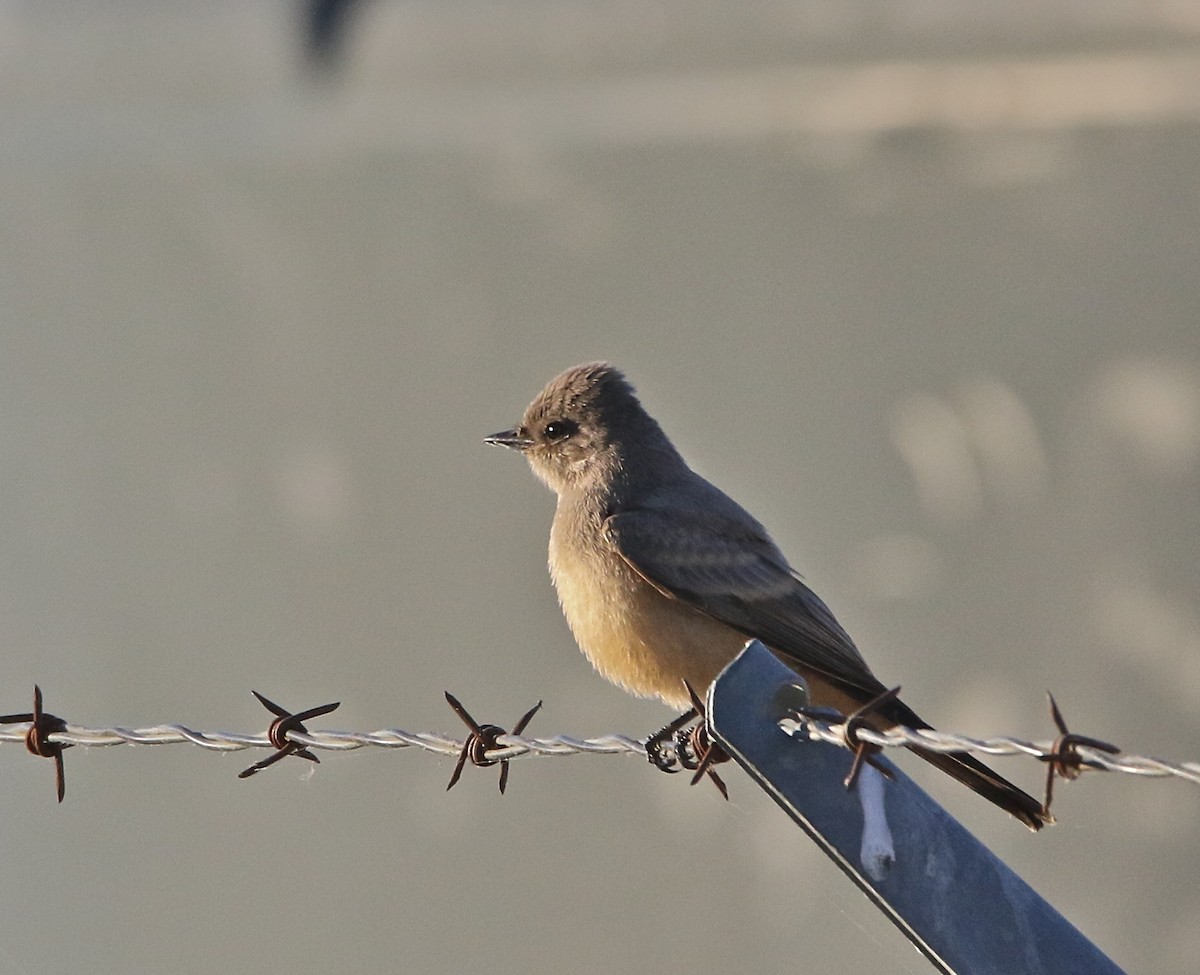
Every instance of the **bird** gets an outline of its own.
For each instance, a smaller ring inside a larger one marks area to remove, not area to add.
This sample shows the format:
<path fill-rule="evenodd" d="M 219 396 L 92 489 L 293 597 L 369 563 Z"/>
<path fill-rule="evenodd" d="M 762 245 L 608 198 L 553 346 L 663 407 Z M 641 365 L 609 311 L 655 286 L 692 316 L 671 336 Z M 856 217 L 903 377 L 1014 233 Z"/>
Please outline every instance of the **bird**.
<path fill-rule="evenodd" d="M 849 714 L 878 701 L 865 720 L 877 728 L 932 728 L 881 683 L 827 605 L 804 583 L 762 525 L 733 499 L 692 470 L 655 419 L 648 414 L 624 373 L 608 362 L 591 362 L 570 368 L 551 380 L 526 409 L 519 425 L 483 439 L 524 454 L 534 474 L 558 496 L 549 541 L 549 570 L 563 614 L 582 652 L 601 675 L 629 692 L 681 709 L 689 707 L 689 687 L 706 688 L 752 637 L 759 640 L 808 682 L 811 704 Z M 1034 831 L 1055 821 L 1042 804 L 966 752 L 937 752 L 909 746 L 917 755 L 1003 809 Z"/>

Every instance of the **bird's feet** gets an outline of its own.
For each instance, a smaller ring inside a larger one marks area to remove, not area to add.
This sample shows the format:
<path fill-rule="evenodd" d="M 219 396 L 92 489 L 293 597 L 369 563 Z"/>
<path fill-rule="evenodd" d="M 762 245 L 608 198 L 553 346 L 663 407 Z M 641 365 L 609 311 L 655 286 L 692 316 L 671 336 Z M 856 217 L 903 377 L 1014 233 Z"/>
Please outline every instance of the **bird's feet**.
<path fill-rule="evenodd" d="M 694 772 L 690 784 L 694 785 L 707 775 L 728 801 L 727 787 L 712 766 L 729 760 L 729 754 L 708 735 L 704 705 L 690 684 L 684 681 L 693 706 L 658 732 L 648 738 L 645 746 L 649 762 L 662 771 L 672 773 L 685 769 Z"/>

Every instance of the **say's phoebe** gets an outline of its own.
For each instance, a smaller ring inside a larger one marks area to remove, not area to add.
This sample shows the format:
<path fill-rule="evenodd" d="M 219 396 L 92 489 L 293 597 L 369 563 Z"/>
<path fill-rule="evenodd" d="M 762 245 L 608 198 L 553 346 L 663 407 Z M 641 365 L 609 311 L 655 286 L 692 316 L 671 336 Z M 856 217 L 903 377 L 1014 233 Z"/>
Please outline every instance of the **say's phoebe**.
<path fill-rule="evenodd" d="M 690 469 L 656 421 L 645 412 L 622 373 L 605 362 L 575 366 L 552 380 L 527 409 L 519 426 L 485 439 L 524 453 L 536 475 L 558 494 L 550 538 L 549 568 L 566 619 L 582 651 L 604 677 L 639 696 L 654 696 L 681 710 L 690 704 L 684 682 L 705 689 L 750 637 L 758 638 L 808 682 L 812 703 L 849 713 L 886 691 L 828 608 L 797 576 L 763 527 L 737 503 Z M 936 753 L 913 748 L 917 754 L 1036 830 L 1054 820 L 1039 802 L 966 753 Z M 893 698 L 868 719 L 879 727 L 931 728 L 900 700 Z"/>

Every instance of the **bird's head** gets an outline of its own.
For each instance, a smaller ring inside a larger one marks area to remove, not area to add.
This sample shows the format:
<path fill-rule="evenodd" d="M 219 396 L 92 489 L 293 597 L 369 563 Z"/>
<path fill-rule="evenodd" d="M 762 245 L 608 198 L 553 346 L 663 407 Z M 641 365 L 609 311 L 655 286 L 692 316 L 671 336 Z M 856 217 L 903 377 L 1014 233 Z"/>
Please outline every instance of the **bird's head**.
<path fill-rule="evenodd" d="M 485 442 L 518 450 L 526 456 L 535 474 L 557 493 L 619 467 L 623 440 L 652 421 L 644 413 L 631 386 L 619 370 L 606 362 L 593 362 L 568 369 L 551 381 L 527 408 L 518 427 L 486 437 Z"/>

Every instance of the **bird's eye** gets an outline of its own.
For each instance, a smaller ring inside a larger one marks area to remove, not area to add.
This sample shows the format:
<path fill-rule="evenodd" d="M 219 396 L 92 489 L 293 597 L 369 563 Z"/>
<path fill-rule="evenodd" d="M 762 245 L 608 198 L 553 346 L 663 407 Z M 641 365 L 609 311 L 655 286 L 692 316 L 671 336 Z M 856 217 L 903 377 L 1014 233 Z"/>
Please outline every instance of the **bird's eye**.
<path fill-rule="evenodd" d="M 559 441 L 568 438 L 578 429 L 576 424 L 569 420 L 560 420 L 552 421 L 545 426 L 544 431 L 546 438 L 552 441 Z"/>

